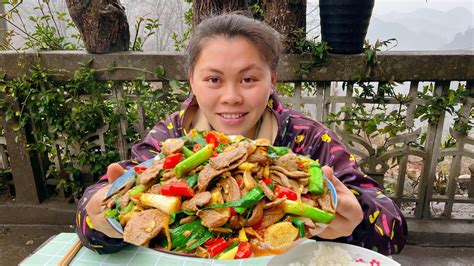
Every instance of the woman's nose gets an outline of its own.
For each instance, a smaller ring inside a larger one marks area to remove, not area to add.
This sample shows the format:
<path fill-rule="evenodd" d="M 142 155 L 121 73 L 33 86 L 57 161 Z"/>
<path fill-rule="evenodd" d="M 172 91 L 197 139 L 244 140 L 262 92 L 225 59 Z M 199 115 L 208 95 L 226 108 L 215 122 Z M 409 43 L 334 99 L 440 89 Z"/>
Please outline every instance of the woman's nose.
<path fill-rule="evenodd" d="M 221 97 L 221 102 L 227 104 L 238 104 L 242 103 L 243 99 L 239 86 L 235 84 L 230 83 L 225 85 L 225 88 Z"/>

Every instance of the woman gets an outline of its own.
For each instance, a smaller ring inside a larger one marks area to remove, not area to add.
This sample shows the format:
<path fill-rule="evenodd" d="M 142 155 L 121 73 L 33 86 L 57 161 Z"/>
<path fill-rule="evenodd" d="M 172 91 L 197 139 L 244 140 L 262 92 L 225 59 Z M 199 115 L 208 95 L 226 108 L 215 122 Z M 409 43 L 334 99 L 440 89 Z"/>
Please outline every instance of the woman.
<path fill-rule="evenodd" d="M 279 58 L 280 42 L 278 32 L 258 21 L 239 15 L 231 14 L 214 17 L 203 22 L 195 29 L 187 50 L 188 62 L 188 75 L 193 94 L 182 106 L 180 110 L 155 126 L 142 143 L 135 145 L 132 150 L 132 160 L 110 165 L 106 174 L 110 183 L 123 173 L 123 168 L 129 168 L 139 162 L 152 158 L 161 150 L 159 143 L 167 139 L 182 136 L 191 129 L 208 130 L 212 129 L 228 134 L 239 134 L 249 138 L 269 138 L 275 146 L 289 146 L 294 152 L 305 155 L 309 155 L 324 165 L 323 170 L 335 186 L 338 196 L 337 217 L 326 227 L 320 229 L 316 237 L 359 245 L 386 254 L 399 253 L 405 244 L 407 231 L 406 222 L 396 204 L 383 194 L 382 187 L 360 171 L 353 157 L 341 143 L 336 135 L 320 123 L 300 113 L 283 107 L 275 91 L 277 66 Z M 107 189 L 107 182 L 104 177 L 101 182 L 88 188 L 78 206 L 78 226 L 77 231 L 84 245 L 101 253 L 110 253 L 119 250 L 125 246 L 120 237 L 108 224 L 102 214 L 100 204 Z"/>

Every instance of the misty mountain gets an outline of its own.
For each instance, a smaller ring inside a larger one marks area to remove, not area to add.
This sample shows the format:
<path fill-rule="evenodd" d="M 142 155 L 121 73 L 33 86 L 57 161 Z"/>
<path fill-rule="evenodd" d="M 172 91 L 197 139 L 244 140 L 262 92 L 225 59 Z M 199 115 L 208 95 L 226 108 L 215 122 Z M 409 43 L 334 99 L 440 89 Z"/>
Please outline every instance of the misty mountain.
<path fill-rule="evenodd" d="M 392 50 L 457 49 L 455 45 L 447 45 L 453 42 L 456 37 L 465 44 L 470 44 L 467 40 L 461 39 L 463 33 L 468 31 L 472 26 L 473 15 L 471 11 L 462 7 L 458 7 L 447 11 L 441 11 L 433 9 L 425 8 L 418 9 L 412 12 L 405 13 L 395 12 L 391 12 L 382 16 L 373 16 L 368 31 L 367 38 L 372 42 L 377 39 L 384 40 L 395 37 L 398 41 L 398 46 Z M 462 46 L 464 49 L 473 47 L 472 40 L 469 47 Z M 472 35 L 468 35 L 463 38 L 468 39 Z"/>
<path fill-rule="evenodd" d="M 457 33 L 452 41 L 443 47 L 443 49 L 448 50 L 461 50 L 468 49 L 473 50 L 474 48 L 474 28 L 470 28 L 463 33 Z"/>

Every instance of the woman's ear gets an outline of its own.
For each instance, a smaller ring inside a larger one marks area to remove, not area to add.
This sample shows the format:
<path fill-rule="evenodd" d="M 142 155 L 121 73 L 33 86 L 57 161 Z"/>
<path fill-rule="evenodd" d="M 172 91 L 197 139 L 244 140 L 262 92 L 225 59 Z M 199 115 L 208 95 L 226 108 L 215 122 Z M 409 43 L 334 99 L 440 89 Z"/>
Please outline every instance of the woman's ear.
<path fill-rule="evenodd" d="M 188 73 L 188 79 L 192 90 L 193 88 L 193 71 L 190 69 L 189 68 L 187 75 Z"/>
<path fill-rule="evenodd" d="M 271 81 L 272 87 L 270 93 L 273 94 L 276 87 L 276 83 L 277 77 L 276 71 L 272 71 L 271 76 Z"/>

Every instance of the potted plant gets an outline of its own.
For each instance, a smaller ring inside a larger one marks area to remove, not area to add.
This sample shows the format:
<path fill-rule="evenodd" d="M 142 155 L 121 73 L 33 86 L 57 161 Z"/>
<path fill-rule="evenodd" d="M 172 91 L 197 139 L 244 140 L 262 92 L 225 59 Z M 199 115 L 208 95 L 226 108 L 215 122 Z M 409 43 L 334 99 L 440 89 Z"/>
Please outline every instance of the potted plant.
<path fill-rule="evenodd" d="M 319 0 L 320 18 L 322 41 L 327 42 L 330 47 L 330 53 L 347 54 L 353 54 L 362 52 L 363 46 L 370 20 L 375 0 Z"/>

